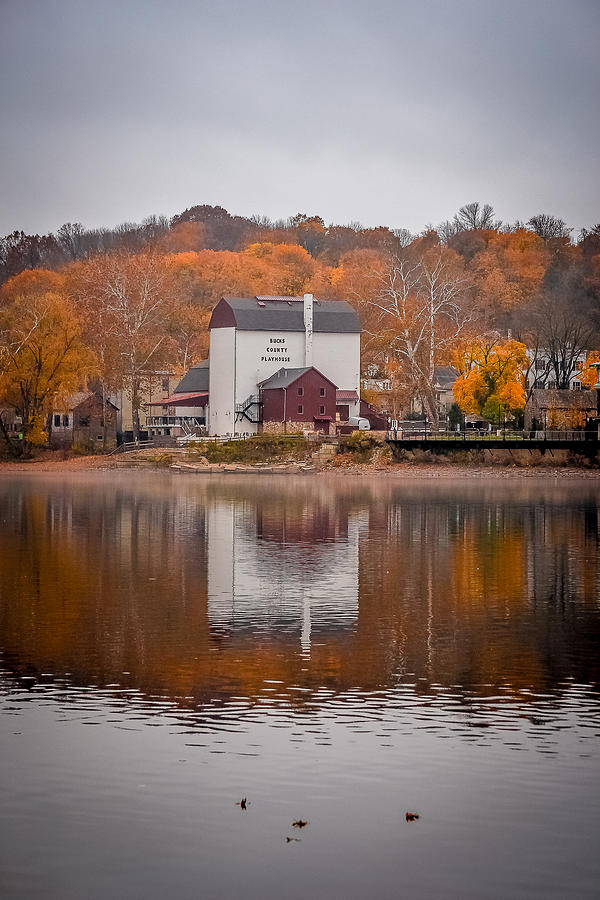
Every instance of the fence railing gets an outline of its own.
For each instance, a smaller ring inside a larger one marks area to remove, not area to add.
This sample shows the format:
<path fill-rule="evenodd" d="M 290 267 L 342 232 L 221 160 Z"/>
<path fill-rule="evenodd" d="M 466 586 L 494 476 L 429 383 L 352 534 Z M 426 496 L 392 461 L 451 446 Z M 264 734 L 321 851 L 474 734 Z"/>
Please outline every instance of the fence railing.
<path fill-rule="evenodd" d="M 533 441 L 537 442 L 544 441 L 552 442 L 559 441 L 573 442 L 591 440 L 598 440 L 598 434 L 594 432 L 587 432 L 583 430 L 523 430 L 519 431 L 499 428 L 491 431 L 480 429 L 470 429 L 459 432 L 440 432 L 434 431 L 429 428 L 411 430 L 393 429 L 387 429 L 386 436 L 387 440 L 415 441 L 420 440 L 466 443 L 470 441 L 490 441 L 496 443 L 500 441 Z"/>

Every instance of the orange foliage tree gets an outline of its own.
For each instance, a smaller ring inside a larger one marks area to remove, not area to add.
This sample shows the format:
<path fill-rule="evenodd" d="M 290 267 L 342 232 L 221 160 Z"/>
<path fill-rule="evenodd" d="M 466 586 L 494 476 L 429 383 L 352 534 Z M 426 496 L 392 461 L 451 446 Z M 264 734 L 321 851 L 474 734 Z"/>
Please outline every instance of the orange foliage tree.
<path fill-rule="evenodd" d="M 459 376 L 454 385 L 454 398 L 464 412 L 478 414 L 493 422 L 499 422 L 501 410 L 513 414 L 523 409 L 525 405 L 525 375 L 528 365 L 525 345 L 516 341 L 499 342 L 494 338 L 487 339 L 483 338 L 465 343 L 455 351 L 454 360 Z"/>
<path fill-rule="evenodd" d="M 499 312 L 510 312 L 525 305 L 533 297 L 540 286 L 550 259 L 550 252 L 543 239 L 536 234 L 523 229 L 508 233 L 489 232 L 487 247 L 477 253 L 473 260 L 472 267 L 480 308 L 488 317 L 497 316 Z"/>
<path fill-rule="evenodd" d="M 7 282 L 2 291 L 0 310 L 0 405 L 13 410 L 22 417 L 20 453 L 28 456 L 32 444 L 46 443 L 45 421 L 56 402 L 77 389 L 94 369 L 95 360 L 92 352 L 83 344 L 81 321 L 70 300 L 62 290 L 64 279 L 55 273 L 43 270 L 24 272 Z M 10 452 L 19 452 L 11 442 L 4 421 L 0 414 L 0 428 Z"/>

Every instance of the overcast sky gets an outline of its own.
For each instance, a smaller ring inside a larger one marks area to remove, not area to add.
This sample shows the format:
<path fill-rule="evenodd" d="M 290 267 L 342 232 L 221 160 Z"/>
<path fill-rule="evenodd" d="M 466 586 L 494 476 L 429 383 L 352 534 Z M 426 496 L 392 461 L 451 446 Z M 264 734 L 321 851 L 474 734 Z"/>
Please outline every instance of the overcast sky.
<path fill-rule="evenodd" d="M 0 0 L 0 233 L 53 231 L 65 221 L 79 221 L 89 227 L 139 220 L 152 213 L 171 215 L 197 203 L 221 204 L 233 213 L 286 217 L 299 211 L 320 214 L 326 222 L 380 224 L 417 230 L 452 216 L 459 206 L 474 199 L 493 204 L 500 218 L 513 221 L 544 211 L 561 217 L 577 229 L 600 221 L 600 2 L 587 0 L 301 0 Z"/>

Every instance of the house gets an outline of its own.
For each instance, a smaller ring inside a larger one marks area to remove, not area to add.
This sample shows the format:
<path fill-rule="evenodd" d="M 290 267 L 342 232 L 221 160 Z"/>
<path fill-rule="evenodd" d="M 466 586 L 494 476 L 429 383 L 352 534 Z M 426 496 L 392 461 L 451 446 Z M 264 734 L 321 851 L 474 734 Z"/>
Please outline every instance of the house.
<path fill-rule="evenodd" d="M 148 414 L 153 415 L 153 410 L 148 408 L 157 401 L 169 398 L 180 380 L 180 374 L 167 370 L 146 371 L 138 376 L 138 393 L 140 409 L 140 427 L 143 433 L 147 426 L 146 418 Z M 131 379 L 128 379 L 123 388 L 117 392 L 110 394 L 110 399 L 118 409 L 117 429 L 120 440 L 129 441 L 133 439 L 133 416 Z"/>
<path fill-rule="evenodd" d="M 191 367 L 175 387 L 171 395 L 147 403 L 146 427 L 150 436 L 161 435 L 178 436 L 200 434 L 206 427 L 209 392 L 209 361 L 205 360 L 195 366 Z"/>
<path fill-rule="evenodd" d="M 18 441 L 22 436 L 22 416 L 17 414 L 17 411 L 12 407 L 0 407 L 0 428 L 6 440 L 11 441 Z"/>
<path fill-rule="evenodd" d="M 48 420 L 48 443 L 53 448 L 71 448 L 91 452 L 103 452 L 115 449 L 117 442 L 117 418 L 119 410 L 115 404 L 94 391 L 73 393 L 54 409 Z"/>
<path fill-rule="evenodd" d="M 359 410 L 360 370 L 360 323 L 355 309 L 346 301 L 319 300 L 308 294 L 302 296 L 223 297 L 214 309 L 209 324 L 210 344 L 209 395 L 209 432 L 214 435 L 230 435 L 259 432 L 262 424 L 262 410 L 259 397 L 259 387 L 284 366 L 286 370 L 313 368 L 338 389 L 351 392 L 356 399 L 349 401 L 350 415 L 357 415 Z M 335 419 L 335 408 L 326 414 Z M 297 421 L 304 421 L 304 412 Z"/>
<path fill-rule="evenodd" d="M 525 428 L 536 430 L 574 430 L 584 428 L 589 419 L 596 418 L 597 414 L 597 392 L 592 390 L 533 389 L 525 407 Z"/>
<path fill-rule="evenodd" d="M 546 389 L 554 391 L 557 387 L 557 378 L 550 351 L 546 349 L 529 349 L 526 351 L 530 366 L 526 378 L 526 388 L 527 392 Z M 586 367 L 588 351 L 584 350 L 578 353 L 567 349 L 564 360 L 561 359 L 561 368 L 565 370 L 564 376 L 568 378 L 568 387 L 572 390 L 582 390 L 581 373 Z"/>
<path fill-rule="evenodd" d="M 329 434 L 335 432 L 336 406 L 336 385 L 314 367 L 282 368 L 269 378 L 259 384 L 259 405 L 261 409 L 262 432 L 289 433 L 308 430 Z"/>
<path fill-rule="evenodd" d="M 434 370 L 434 386 L 440 421 L 445 421 L 451 406 L 454 402 L 454 396 L 453 391 L 454 385 L 459 376 L 458 372 L 454 367 L 448 366 L 437 366 Z"/>

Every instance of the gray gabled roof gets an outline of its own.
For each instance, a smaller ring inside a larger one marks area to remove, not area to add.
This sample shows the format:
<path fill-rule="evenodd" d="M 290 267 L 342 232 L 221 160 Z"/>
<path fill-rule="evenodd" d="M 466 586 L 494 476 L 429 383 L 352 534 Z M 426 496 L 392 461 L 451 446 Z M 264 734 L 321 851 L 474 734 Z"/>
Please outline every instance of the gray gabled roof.
<path fill-rule="evenodd" d="M 282 368 L 274 374 L 260 383 L 259 388 L 266 389 L 285 388 L 294 383 L 300 377 L 307 372 L 313 367 L 301 367 L 299 368 Z"/>
<path fill-rule="evenodd" d="M 239 330 L 262 331 L 304 331 L 304 320 L 303 303 L 296 298 L 271 300 L 261 300 L 256 297 L 223 297 L 214 309 L 208 328 L 235 327 Z M 355 310 L 347 301 L 315 300 L 313 308 L 313 331 L 331 333 L 361 333 L 361 328 L 359 319 Z"/>
<path fill-rule="evenodd" d="M 286 388 L 295 382 L 308 372 L 313 371 L 336 389 L 337 387 L 329 378 L 313 366 L 308 367 L 282 368 L 258 385 L 260 389 L 273 389 Z"/>
<path fill-rule="evenodd" d="M 449 389 L 453 386 L 459 375 L 458 371 L 454 367 L 448 366 L 437 366 L 434 370 L 434 378 L 437 385 L 438 386 L 443 389 Z"/>
<path fill-rule="evenodd" d="M 536 389 L 531 392 L 531 401 L 541 409 L 552 410 L 563 410 L 567 409 L 574 410 L 592 411 L 596 409 L 597 405 L 597 398 L 595 390 L 543 389 Z"/>
<path fill-rule="evenodd" d="M 190 368 L 178 384 L 174 391 L 174 394 L 185 393 L 203 392 L 209 390 L 209 360 L 204 360 L 199 364 Z"/>
<path fill-rule="evenodd" d="M 56 404 L 56 408 L 61 410 L 70 411 L 75 409 L 84 402 L 95 396 L 102 402 L 102 395 L 97 391 L 80 391 L 67 395 L 61 402 Z M 116 410 L 120 409 L 106 396 L 104 399 L 104 403 L 111 406 Z"/>

